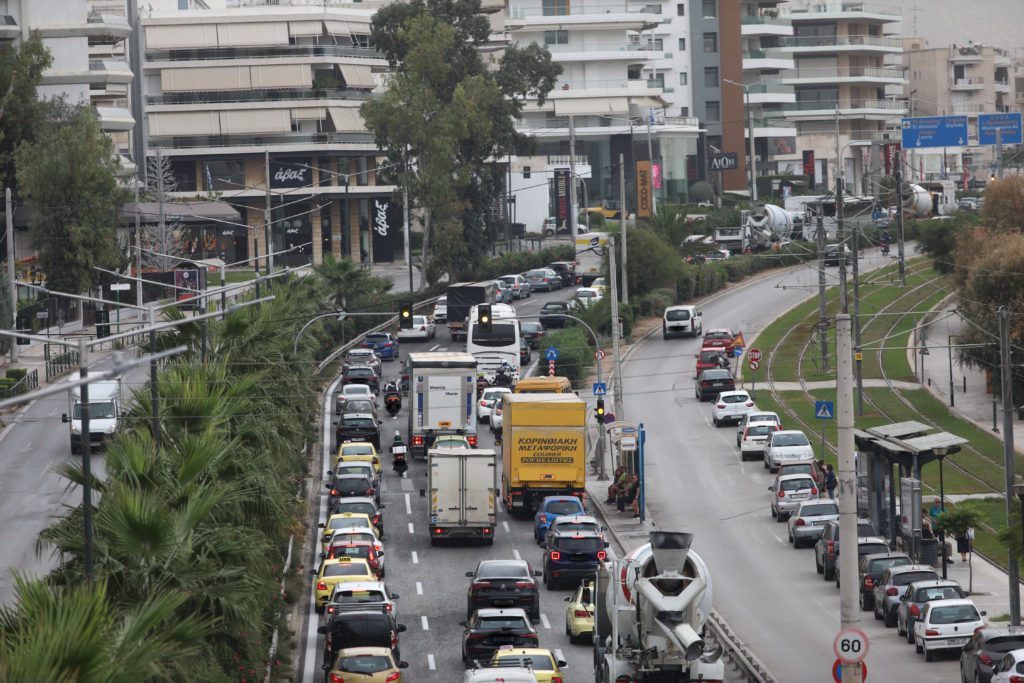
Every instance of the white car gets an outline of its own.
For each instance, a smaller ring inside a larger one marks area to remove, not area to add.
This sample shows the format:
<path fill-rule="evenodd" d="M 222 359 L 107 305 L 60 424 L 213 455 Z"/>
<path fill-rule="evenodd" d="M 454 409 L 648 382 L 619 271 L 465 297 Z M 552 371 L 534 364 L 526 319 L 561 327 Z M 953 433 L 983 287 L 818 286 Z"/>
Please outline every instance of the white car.
<path fill-rule="evenodd" d="M 396 616 L 397 606 L 394 601 L 400 597 L 396 594 L 392 593 L 382 581 L 358 581 L 356 582 L 340 582 L 334 588 L 325 610 L 328 615 L 341 610 L 357 611 L 371 609 L 375 611 L 384 610 Z"/>
<path fill-rule="evenodd" d="M 775 473 L 782 463 L 809 460 L 814 460 L 814 454 L 813 449 L 807 437 L 801 430 L 783 430 L 773 432 L 766 441 L 763 459 L 765 468 Z"/>
<path fill-rule="evenodd" d="M 497 403 L 492 409 L 489 418 L 490 429 L 494 435 L 496 440 L 500 437 L 502 430 L 502 403 Z"/>
<path fill-rule="evenodd" d="M 737 429 L 737 447 L 741 445 L 742 436 L 746 427 L 761 422 L 767 422 L 776 425 L 777 430 L 781 430 L 781 420 L 776 412 L 756 410 L 747 413 L 739 423 Z"/>
<path fill-rule="evenodd" d="M 447 324 L 447 296 L 442 296 L 437 299 L 435 305 L 433 315 L 432 317 L 435 323 Z"/>
<path fill-rule="evenodd" d="M 968 599 L 951 599 L 926 602 L 920 617 L 914 624 L 914 638 L 915 648 L 918 653 L 924 653 L 926 661 L 933 661 L 935 651 L 950 650 L 960 651 L 978 628 L 984 627 L 985 623 L 982 618 L 987 614 L 983 611 L 979 612 L 974 603 Z"/>
<path fill-rule="evenodd" d="M 412 327 L 408 329 L 398 329 L 397 336 L 400 341 L 412 340 L 424 340 L 433 339 L 436 335 L 436 328 L 435 324 L 428 316 L 422 315 L 412 315 Z"/>
<path fill-rule="evenodd" d="M 479 421 L 485 421 L 489 420 L 493 410 L 496 405 L 501 403 L 503 394 L 511 394 L 512 390 L 507 387 L 492 387 L 484 390 L 477 406 L 477 416 Z"/>
<path fill-rule="evenodd" d="M 721 392 L 714 402 L 712 409 L 712 423 L 717 427 L 741 421 L 746 414 L 756 409 L 753 400 L 747 391 L 743 390 Z"/>
<path fill-rule="evenodd" d="M 839 510 L 837 500 L 810 500 L 800 504 L 788 521 L 788 538 L 794 548 L 799 548 L 802 543 L 809 542 L 812 546 L 821 536 L 825 523 L 829 521 L 839 521 Z"/>
<path fill-rule="evenodd" d="M 755 422 L 744 428 L 743 432 L 740 438 L 740 450 L 741 460 L 744 461 L 749 458 L 754 459 L 763 458 L 764 448 L 766 441 L 771 433 L 778 430 L 778 425 L 768 422 Z"/>
<path fill-rule="evenodd" d="M 512 289 L 513 295 L 513 299 L 519 299 L 531 297 L 531 291 L 529 283 L 521 274 L 510 274 L 501 276 L 497 279 Z"/>
<path fill-rule="evenodd" d="M 599 289 L 591 287 L 579 287 L 575 293 L 575 299 L 581 306 L 589 306 L 601 300 L 603 297 Z"/>
<path fill-rule="evenodd" d="M 375 402 L 376 397 L 369 385 L 363 384 L 349 384 L 342 387 L 337 396 L 336 403 L 336 413 L 341 414 L 344 406 L 347 401 L 351 399 L 360 399 L 369 400 Z"/>
<path fill-rule="evenodd" d="M 771 492 L 770 503 L 770 509 L 772 516 L 779 522 L 783 522 L 796 511 L 801 503 L 808 500 L 816 500 L 818 496 L 818 489 L 812 477 L 803 474 L 777 476 L 775 484 L 767 488 Z"/>
<path fill-rule="evenodd" d="M 1024 677 L 1024 649 L 1018 649 L 1005 654 L 996 664 L 993 669 L 993 675 L 989 683 L 1015 683 Z"/>
<path fill-rule="evenodd" d="M 699 309 L 693 305 L 679 305 L 667 307 L 663 313 L 663 340 L 676 335 L 686 335 L 694 337 L 701 335 L 703 331 L 702 322 L 702 315 Z"/>

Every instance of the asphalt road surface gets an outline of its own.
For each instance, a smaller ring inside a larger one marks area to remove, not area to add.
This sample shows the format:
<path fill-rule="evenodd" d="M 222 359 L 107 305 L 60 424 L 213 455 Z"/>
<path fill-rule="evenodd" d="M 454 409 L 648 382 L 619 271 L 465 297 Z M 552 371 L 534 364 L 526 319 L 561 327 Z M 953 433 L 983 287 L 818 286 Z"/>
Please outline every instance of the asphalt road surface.
<path fill-rule="evenodd" d="M 735 444 L 735 427 L 714 428 L 709 403 L 700 404 L 693 395 L 694 359 L 700 340 L 682 339 L 664 340 L 656 333 L 633 353 L 623 371 L 623 389 L 628 420 L 643 421 L 646 427 L 647 505 L 658 527 L 695 533 L 694 548 L 710 566 L 714 583 L 714 605 L 740 637 L 747 643 L 779 681 L 828 681 L 834 660 L 833 640 L 840 628 L 839 593 L 833 582 L 826 582 L 815 572 L 813 548 L 794 550 L 788 542 L 786 527 L 770 517 L 768 488 L 773 479 L 758 461 L 741 462 Z M 799 285 L 817 285 L 817 271 L 804 266 L 788 276 L 775 276 L 723 292 L 702 305 L 704 329 L 729 326 L 742 330 L 747 341 L 788 307 L 815 292 Z M 951 655 L 927 665 L 910 644 L 863 611 L 861 625 L 870 638 L 869 678 L 875 681 L 959 681 L 958 659 Z M 861 268 L 878 267 L 881 258 L 865 258 Z"/>

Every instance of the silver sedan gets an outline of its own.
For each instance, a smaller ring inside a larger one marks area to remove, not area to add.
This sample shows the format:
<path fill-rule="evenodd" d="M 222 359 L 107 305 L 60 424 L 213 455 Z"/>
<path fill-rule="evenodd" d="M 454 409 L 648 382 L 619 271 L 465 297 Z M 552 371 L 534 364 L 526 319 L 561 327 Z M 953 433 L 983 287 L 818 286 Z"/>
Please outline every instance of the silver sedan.
<path fill-rule="evenodd" d="M 788 521 L 788 536 L 795 549 L 805 543 L 814 544 L 820 536 L 827 521 L 838 521 L 839 515 L 838 503 L 833 500 L 809 500 L 801 503 Z"/>

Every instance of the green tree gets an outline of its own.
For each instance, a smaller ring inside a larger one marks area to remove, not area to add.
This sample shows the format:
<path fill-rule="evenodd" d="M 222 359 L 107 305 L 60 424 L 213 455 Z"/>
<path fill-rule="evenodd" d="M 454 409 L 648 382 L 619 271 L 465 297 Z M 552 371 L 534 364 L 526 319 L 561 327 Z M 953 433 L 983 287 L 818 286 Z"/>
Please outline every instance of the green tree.
<path fill-rule="evenodd" d="M 115 235 L 115 226 L 121 206 L 128 198 L 127 190 L 118 184 L 116 173 L 118 165 L 109 140 L 101 131 L 94 115 L 89 108 L 56 102 L 51 117 L 41 124 L 42 131 L 36 141 L 21 144 L 16 152 L 17 174 L 20 191 L 32 213 L 31 234 L 39 253 L 39 262 L 51 289 L 78 294 L 98 281 L 93 265 L 114 269 L 121 259 Z"/>
<path fill-rule="evenodd" d="M 346 258 L 336 259 L 328 253 L 321 264 L 313 268 L 319 277 L 321 288 L 330 305 L 338 311 L 356 307 L 367 298 L 386 293 L 394 286 L 389 279 L 375 276 L 351 259 Z"/>
<path fill-rule="evenodd" d="M 677 280 L 682 271 L 682 263 L 677 246 L 669 243 L 660 235 L 650 228 L 642 227 L 628 231 L 628 272 L 630 297 L 639 297 L 655 289 L 662 288 L 675 288 Z"/>
<path fill-rule="evenodd" d="M 990 229 L 1000 232 L 1011 231 L 1019 232 L 1024 231 L 1024 177 L 1014 175 L 990 184 L 985 190 L 985 201 L 982 211 L 983 224 Z"/>
<path fill-rule="evenodd" d="M 40 130 L 38 122 L 44 118 L 45 105 L 37 97 L 36 88 L 41 81 L 43 71 L 51 65 L 52 59 L 37 31 L 33 31 L 28 39 L 17 44 L 9 43 L 0 46 L 0 187 L 12 187 L 16 180 L 15 162 L 15 150 L 19 144 L 37 139 Z"/>
<path fill-rule="evenodd" d="M 947 507 L 938 520 L 937 530 L 943 531 L 947 539 L 954 540 L 959 537 L 967 536 L 969 531 L 980 527 L 984 522 L 984 518 L 981 512 L 969 501 L 964 501 L 953 507 Z M 973 592 L 973 552 L 969 556 L 969 581 L 968 592 Z M 1020 534 L 1014 534 L 1014 540 L 1018 539 Z"/>
<path fill-rule="evenodd" d="M 692 233 L 693 223 L 686 220 L 688 212 L 687 207 L 678 205 L 664 205 L 658 207 L 657 212 L 643 222 L 660 236 L 670 245 L 679 247 L 687 236 Z"/>

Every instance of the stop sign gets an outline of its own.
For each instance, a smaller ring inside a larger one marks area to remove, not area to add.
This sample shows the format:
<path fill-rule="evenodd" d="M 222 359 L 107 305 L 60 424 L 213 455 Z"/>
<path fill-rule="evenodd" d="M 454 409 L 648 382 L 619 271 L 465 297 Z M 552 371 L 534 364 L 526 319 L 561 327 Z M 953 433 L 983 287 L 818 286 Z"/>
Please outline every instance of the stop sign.
<path fill-rule="evenodd" d="M 761 350 L 756 348 L 750 348 L 747 353 L 749 361 L 760 362 L 762 355 Z"/>

